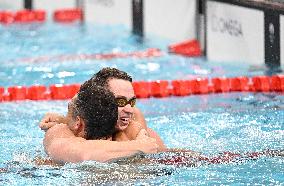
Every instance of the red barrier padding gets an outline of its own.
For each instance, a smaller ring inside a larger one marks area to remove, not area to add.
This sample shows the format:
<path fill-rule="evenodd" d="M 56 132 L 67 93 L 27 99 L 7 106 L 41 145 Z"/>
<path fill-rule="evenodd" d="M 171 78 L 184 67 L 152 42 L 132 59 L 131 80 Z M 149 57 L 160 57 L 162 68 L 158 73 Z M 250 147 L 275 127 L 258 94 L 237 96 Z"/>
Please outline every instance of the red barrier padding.
<path fill-rule="evenodd" d="M 230 89 L 233 91 L 247 91 L 249 90 L 249 86 L 248 84 L 249 80 L 248 77 L 233 77 L 235 78 L 231 78 L 230 81 Z"/>
<path fill-rule="evenodd" d="M 38 22 L 42 22 L 44 21 L 46 16 L 46 12 L 43 10 L 20 10 L 15 13 L 15 14 L 11 12 L 3 11 L 5 12 L 0 12 L 0 22 L 4 24 L 17 23 L 29 23 L 37 21 Z"/>
<path fill-rule="evenodd" d="M 169 92 L 168 88 L 169 82 L 165 80 L 158 80 L 156 81 L 150 82 L 151 86 L 151 95 L 155 97 L 165 97 L 169 96 Z"/>
<path fill-rule="evenodd" d="M 10 100 L 12 101 L 21 100 L 25 100 L 27 96 L 27 88 L 23 86 L 13 86 L 15 87 L 10 87 L 9 86 L 8 91 L 10 95 Z"/>
<path fill-rule="evenodd" d="M 145 81 L 140 81 L 142 82 L 134 82 L 132 83 L 135 94 L 137 98 L 149 98 L 151 95 L 151 90 L 150 83 Z"/>
<path fill-rule="evenodd" d="M 171 53 L 179 54 L 190 57 L 196 57 L 201 56 L 201 50 L 199 42 L 196 40 L 189 40 L 176 44 L 170 45 L 168 48 Z"/>
<path fill-rule="evenodd" d="M 204 79 L 198 78 L 194 80 L 190 80 L 192 81 L 192 90 L 193 94 L 205 94 L 209 92 L 208 85 L 208 79 Z"/>
<path fill-rule="evenodd" d="M 270 91 L 270 78 L 267 76 L 256 76 L 252 78 L 253 85 L 255 89 L 255 91 L 263 91 L 265 92 Z"/>
<path fill-rule="evenodd" d="M 275 75 L 271 77 L 271 90 L 276 91 L 280 91 L 284 92 L 284 75 Z"/>
<path fill-rule="evenodd" d="M 30 87 L 29 87 L 27 91 L 28 92 L 27 94 L 27 98 L 31 100 L 43 100 L 47 99 L 46 94 L 45 95 L 47 88 L 45 86 L 35 85 Z"/>
<path fill-rule="evenodd" d="M 172 90 L 172 94 L 176 96 L 185 96 L 190 94 L 191 92 L 190 85 L 191 81 L 187 80 L 173 80 L 171 84 L 172 84 L 173 89 Z"/>
<path fill-rule="evenodd" d="M 61 10 L 56 10 L 54 13 L 53 18 L 55 22 L 68 23 L 76 21 L 81 21 L 83 18 L 83 14 L 81 9 L 63 9 Z"/>
<path fill-rule="evenodd" d="M 211 80 L 213 84 L 214 90 L 214 92 L 226 92 L 230 91 L 230 82 L 228 78 L 222 77 L 224 78 L 214 78 Z"/>
<path fill-rule="evenodd" d="M 67 86 L 68 85 L 56 84 L 54 85 L 52 85 L 49 87 L 50 91 L 51 99 L 60 100 L 68 99 L 70 96 L 68 95 Z"/>
<path fill-rule="evenodd" d="M 12 12 L 4 11 L 2 12 L 0 12 L 0 23 L 5 24 L 10 24 L 14 22 L 14 14 Z"/>

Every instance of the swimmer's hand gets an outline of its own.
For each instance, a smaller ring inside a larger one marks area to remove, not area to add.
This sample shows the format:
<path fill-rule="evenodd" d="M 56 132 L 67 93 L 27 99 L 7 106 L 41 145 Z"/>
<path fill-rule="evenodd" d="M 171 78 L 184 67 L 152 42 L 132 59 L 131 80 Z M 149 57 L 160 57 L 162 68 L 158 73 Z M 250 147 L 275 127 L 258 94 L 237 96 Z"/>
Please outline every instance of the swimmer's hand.
<path fill-rule="evenodd" d="M 159 147 L 157 143 L 156 139 L 152 138 L 150 138 L 146 130 L 144 129 L 142 129 L 138 134 L 135 141 L 137 141 L 138 145 L 139 148 L 141 152 L 149 154 L 156 153 L 158 152 L 158 149 Z"/>
<path fill-rule="evenodd" d="M 62 115 L 55 113 L 46 113 L 46 114 L 43 118 L 39 124 L 40 129 L 45 131 L 57 124 L 64 123 L 65 123 L 65 117 Z"/>

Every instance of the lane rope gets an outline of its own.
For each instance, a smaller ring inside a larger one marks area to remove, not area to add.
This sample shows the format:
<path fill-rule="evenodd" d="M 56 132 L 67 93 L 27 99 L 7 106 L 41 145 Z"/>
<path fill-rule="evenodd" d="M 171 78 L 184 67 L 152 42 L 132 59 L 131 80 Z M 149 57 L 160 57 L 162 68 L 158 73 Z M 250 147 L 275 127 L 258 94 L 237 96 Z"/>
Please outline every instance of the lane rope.
<path fill-rule="evenodd" d="M 5 63 L 14 62 L 29 63 L 33 64 L 44 63 L 52 61 L 61 61 L 59 62 L 68 61 L 74 61 L 78 60 L 82 61 L 87 60 L 110 60 L 118 58 L 143 58 L 160 57 L 164 55 L 164 54 L 160 49 L 154 48 L 149 48 L 147 49 L 142 51 L 122 52 L 103 53 L 91 54 L 67 54 L 63 55 L 47 56 L 34 57 L 28 58 L 24 58 L 7 61 Z"/>
<path fill-rule="evenodd" d="M 226 78 L 227 77 L 203 78 L 199 78 L 188 80 L 173 80 L 139 81 L 133 82 L 133 87 L 137 98 L 148 98 L 153 97 L 160 98 L 174 96 L 185 96 L 216 93 L 235 92 L 275 92 L 284 93 L 284 75 L 276 75 L 272 76 L 263 76 L 245 77 L 245 76 Z M 6 88 L 0 86 L 0 102 L 18 101 L 25 100 L 60 100 L 71 99 L 79 90 L 81 84 L 70 84 L 66 85 L 62 84 L 55 84 L 50 86 L 38 85 L 33 85 L 29 87 L 23 86 L 14 86 Z"/>

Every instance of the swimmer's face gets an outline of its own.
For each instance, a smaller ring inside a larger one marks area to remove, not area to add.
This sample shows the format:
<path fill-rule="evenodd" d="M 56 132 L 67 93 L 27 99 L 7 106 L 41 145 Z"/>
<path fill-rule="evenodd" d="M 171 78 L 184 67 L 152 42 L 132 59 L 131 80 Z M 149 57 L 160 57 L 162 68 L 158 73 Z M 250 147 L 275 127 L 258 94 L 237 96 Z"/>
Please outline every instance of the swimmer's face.
<path fill-rule="evenodd" d="M 116 98 L 125 98 L 128 100 L 135 98 L 135 96 L 133 88 L 132 83 L 128 81 L 120 79 L 111 79 L 108 81 L 108 85 L 110 90 L 114 94 Z M 128 104 L 123 107 L 118 107 L 118 120 L 116 125 L 116 129 L 120 131 L 124 130 L 128 127 L 133 116 L 134 108 L 129 104 Z"/>

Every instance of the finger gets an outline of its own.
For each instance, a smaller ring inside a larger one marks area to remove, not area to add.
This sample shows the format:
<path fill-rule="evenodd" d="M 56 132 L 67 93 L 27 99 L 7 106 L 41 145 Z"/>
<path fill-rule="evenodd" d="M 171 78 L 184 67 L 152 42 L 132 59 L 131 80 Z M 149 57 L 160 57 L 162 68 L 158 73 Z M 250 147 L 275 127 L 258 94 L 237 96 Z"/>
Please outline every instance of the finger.
<path fill-rule="evenodd" d="M 156 140 L 157 139 L 153 138 L 148 137 L 151 142 L 157 144 L 156 141 Z"/>
<path fill-rule="evenodd" d="M 157 153 L 158 151 L 158 147 L 159 147 L 156 143 L 153 147 L 153 151 L 152 149 L 153 153 Z"/>
<path fill-rule="evenodd" d="M 156 154 L 158 152 L 159 146 L 160 145 L 156 144 Z"/>
<path fill-rule="evenodd" d="M 41 123 L 44 123 L 51 122 L 51 118 L 46 116 L 42 119 Z"/>
<path fill-rule="evenodd" d="M 56 122 L 49 122 L 45 123 L 42 123 L 40 126 L 41 130 L 47 130 L 57 124 L 59 123 Z"/>

